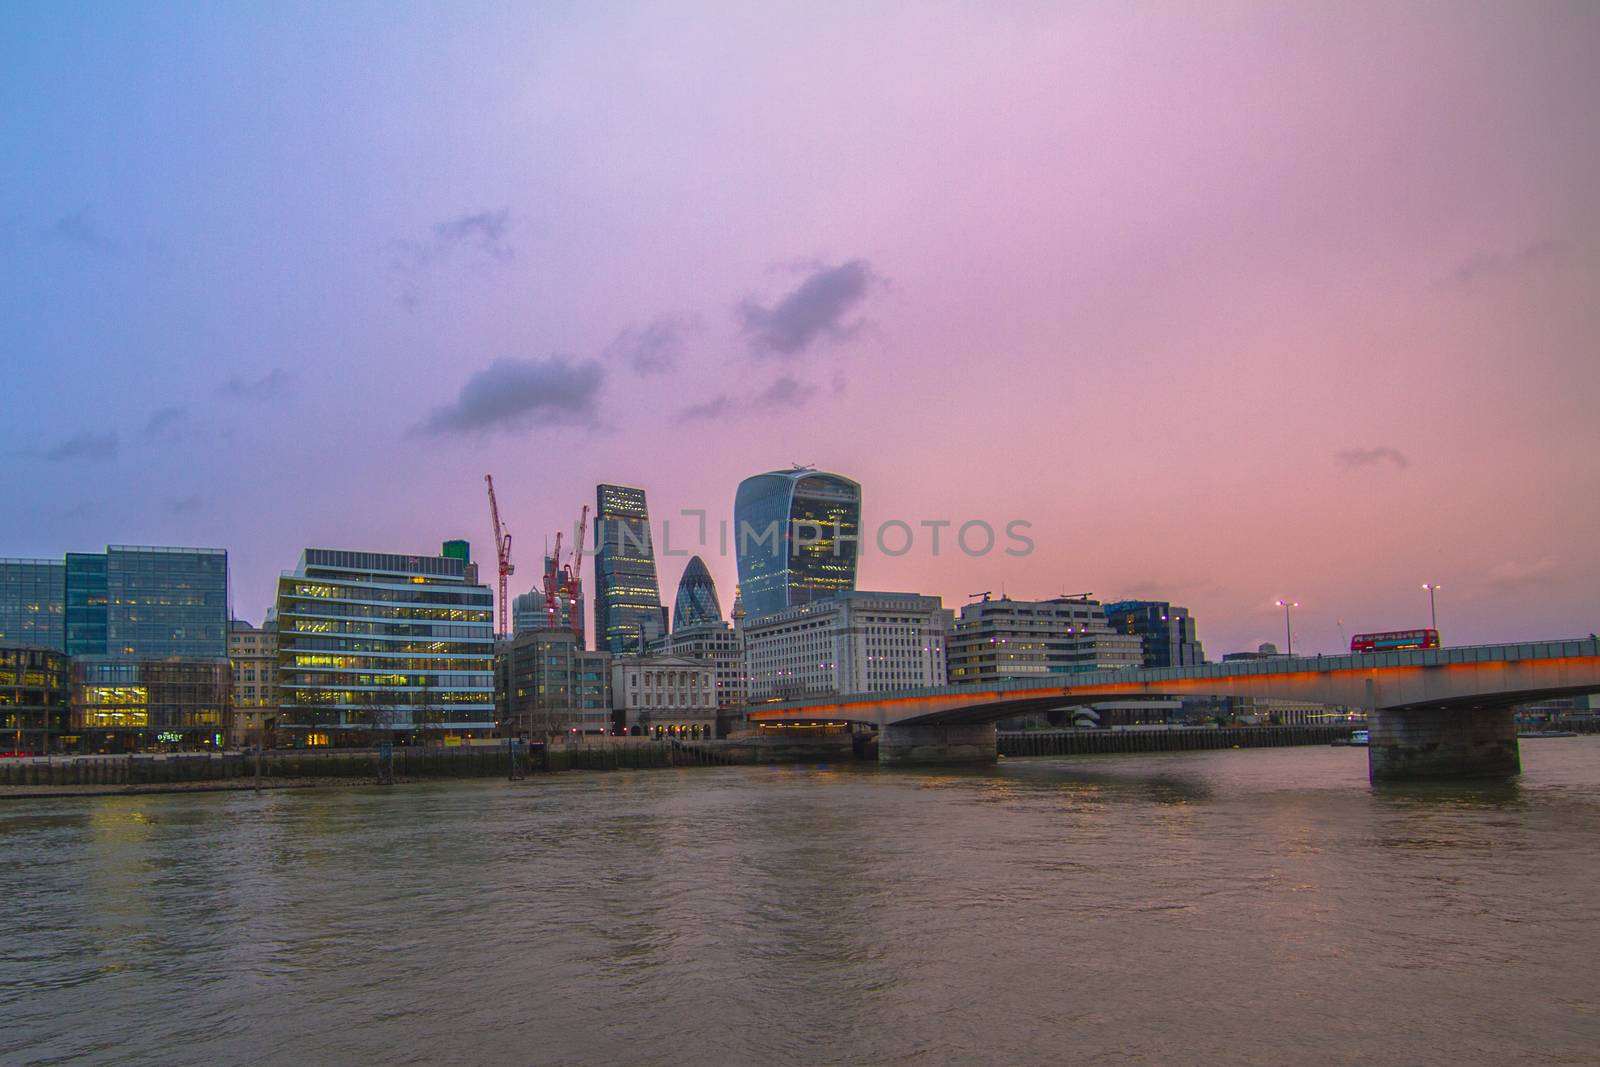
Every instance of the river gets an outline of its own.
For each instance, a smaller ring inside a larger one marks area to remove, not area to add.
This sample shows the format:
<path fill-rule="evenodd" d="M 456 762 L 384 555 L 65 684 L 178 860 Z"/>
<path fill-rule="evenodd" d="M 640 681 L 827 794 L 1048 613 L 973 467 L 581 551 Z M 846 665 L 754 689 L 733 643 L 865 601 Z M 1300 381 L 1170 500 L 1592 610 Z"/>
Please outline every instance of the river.
<path fill-rule="evenodd" d="M 1596 1063 L 1600 1052 L 1600 738 L 1526 740 L 1523 778 L 1505 785 L 1369 786 L 1362 749 L 1306 748 L 1020 760 L 964 771 L 883 770 L 872 766 L 689 769 L 545 776 L 521 781 L 0 802 L 0 1063 L 563 1064 L 1055 1063 L 1356 1064 Z"/>

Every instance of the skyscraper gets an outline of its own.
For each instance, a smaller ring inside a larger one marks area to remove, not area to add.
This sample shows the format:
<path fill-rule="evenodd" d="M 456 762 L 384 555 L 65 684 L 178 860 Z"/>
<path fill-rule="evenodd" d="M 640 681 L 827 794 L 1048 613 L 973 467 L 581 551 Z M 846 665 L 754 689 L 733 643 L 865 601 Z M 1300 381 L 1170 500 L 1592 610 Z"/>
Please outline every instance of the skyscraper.
<path fill-rule="evenodd" d="M 807 604 L 855 588 L 859 545 L 861 493 L 859 484 L 839 475 L 799 468 L 756 475 L 741 481 L 735 499 L 735 547 L 740 585 L 745 606 L 753 617 Z"/>
<path fill-rule="evenodd" d="M 661 603 L 645 491 L 637 488 L 600 483 L 596 490 L 596 542 L 593 560 L 595 579 L 595 641 L 597 649 L 618 653 L 641 651 L 644 643 L 666 634 L 666 610 Z"/>
<path fill-rule="evenodd" d="M 722 621 L 719 602 L 714 582 L 702 559 L 698 555 L 691 558 L 680 580 L 671 621 L 673 633 L 704 623 Z"/>
<path fill-rule="evenodd" d="M 1118 633 L 1137 635 L 1141 638 L 1144 667 L 1175 667 L 1199 665 L 1205 662 L 1203 649 L 1197 637 L 1195 622 L 1186 608 L 1159 601 L 1127 600 L 1107 604 L 1104 609 L 1109 626 Z"/>

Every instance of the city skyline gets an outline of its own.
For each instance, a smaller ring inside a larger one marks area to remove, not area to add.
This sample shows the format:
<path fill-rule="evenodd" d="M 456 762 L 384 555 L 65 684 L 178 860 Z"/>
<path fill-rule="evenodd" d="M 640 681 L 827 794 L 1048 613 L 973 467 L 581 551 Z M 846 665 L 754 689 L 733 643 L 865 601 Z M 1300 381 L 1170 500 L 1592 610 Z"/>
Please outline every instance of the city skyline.
<path fill-rule="evenodd" d="M 0 334 L 29 414 L 0 433 L 14 505 L 0 521 L 0 556 L 58 558 L 113 543 L 217 546 L 229 552 L 235 614 L 258 622 L 302 546 L 417 552 L 465 536 L 482 565 L 490 541 L 480 476 L 495 472 L 525 589 L 543 531 L 567 527 L 598 481 L 645 487 L 658 518 L 696 509 L 728 518 L 740 479 L 799 461 L 864 485 L 863 523 L 1026 519 L 1037 548 L 1028 558 L 864 554 L 858 587 L 926 592 L 958 607 L 974 592 L 1168 599 L 1191 609 L 1211 656 L 1284 638 L 1278 599 L 1294 600 L 1295 650 L 1335 651 L 1350 632 L 1425 624 L 1431 582 L 1447 644 L 1592 632 L 1600 566 L 1586 546 L 1600 513 L 1588 401 L 1600 390 L 1591 313 L 1600 229 L 1588 200 L 1600 176 L 1600 138 L 1587 114 L 1600 80 L 1588 57 L 1600 16 L 1588 5 L 1548 5 L 1542 19 L 1514 20 L 1486 4 L 1442 11 L 1230 8 L 1225 17 L 1158 8 L 860 13 L 844 30 L 782 8 L 691 17 L 650 12 L 398 11 L 385 25 L 332 9 L 289 22 L 180 8 L 62 12 L 14 7 L 2 14 L 0 168 L 11 196 L 1 222 Z M 698 552 L 731 604 L 733 558 L 687 544 L 683 559 L 656 554 L 662 590 Z M 334 42 L 360 37 L 369 61 L 347 69 Z"/>

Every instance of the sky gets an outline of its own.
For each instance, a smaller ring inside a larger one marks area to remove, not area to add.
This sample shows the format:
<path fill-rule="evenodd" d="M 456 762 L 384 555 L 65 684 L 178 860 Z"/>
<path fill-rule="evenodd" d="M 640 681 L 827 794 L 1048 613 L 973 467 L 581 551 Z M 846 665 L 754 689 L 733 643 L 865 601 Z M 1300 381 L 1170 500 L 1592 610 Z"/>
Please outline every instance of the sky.
<path fill-rule="evenodd" d="M 259 622 L 304 546 L 424 553 L 457 536 L 493 557 L 483 474 L 493 473 L 523 592 L 537 580 L 544 540 L 572 527 L 598 481 L 642 486 L 676 553 L 659 561 L 668 605 L 689 552 L 701 552 L 729 606 L 736 567 L 716 542 L 742 477 L 801 463 L 859 480 L 868 535 L 897 519 L 916 535 L 903 555 L 866 548 L 859 587 L 938 594 L 956 608 L 973 594 L 1163 598 L 1189 607 L 1210 656 L 1285 639 L 1280 598 L 1292 600 L 1295 650 L 1335 652 L 1357 631 L 1426 625 L 1431 581 L 1446 644 L 1567 636 L 1599 630 L 1600 393 L 1600 5 L 1484 3 L 240 4 L 8 3 L 0 7 L 0 335 L 5 371 L 0 556 L 53 557 L 115 543 L 220 546 L 230 552 L 234 614 Z M 997 530 L 995 550 L 969 555 L 950 542 L 968 521 Z M 1031 552 L 1007 555 L 1012 521 L 1026 522 Z"/>

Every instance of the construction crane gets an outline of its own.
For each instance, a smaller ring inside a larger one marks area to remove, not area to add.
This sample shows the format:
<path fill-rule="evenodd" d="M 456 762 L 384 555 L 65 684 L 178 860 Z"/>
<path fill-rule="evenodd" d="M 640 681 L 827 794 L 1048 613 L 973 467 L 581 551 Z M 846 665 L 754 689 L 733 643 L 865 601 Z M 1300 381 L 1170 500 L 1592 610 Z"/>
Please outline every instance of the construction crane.
<path fill-rule="evenodd" d="M 546 622 L 546 629 L 557 629 L 559 621 L 557 601 L 561 579 L 560 561 L 562 533 L 558 530 L 555 541 L 553 554 L 547 556 L 545 561 L 544 592 L 547 617 Z"/>
<path fill-rule="evenodd" d="M 499 633 L 505 635 L 510 633 L 507 623 L 507 600 L 508 578 L 514 571 L 511 556 L 512 535 L 502 525 L 500 518 L 491 474 L 484 476 L 490 506 L 498 568 L 499 618 Z"/>
<path fill-rule="evenodd" d="M 969 594 L 969 600 L 976 600 L 981 597 L 981 602 L 989 602 L 993 591 L 983 591 Z"/>
<path fill-rule="evenodd" d="M 578 648 L 583 648 L 585 643 L 582 623 L 578 608 L 582 596 L 581 583 L 581 569 L 585 546 L 588 507 L 586 503 L 582 508 L 579 525 L 577 531 L 573 562 L 571 567 L 569 588 L 571 593 L 571 600 L 569 617 Z"/>

